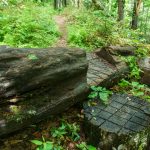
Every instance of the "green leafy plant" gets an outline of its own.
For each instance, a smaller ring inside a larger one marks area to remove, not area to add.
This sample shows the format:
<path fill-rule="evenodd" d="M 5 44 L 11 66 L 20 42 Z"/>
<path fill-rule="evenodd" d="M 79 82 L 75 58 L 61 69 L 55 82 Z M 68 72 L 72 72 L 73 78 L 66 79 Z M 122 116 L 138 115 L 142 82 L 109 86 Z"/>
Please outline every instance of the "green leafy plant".
<path fill-rule="evenodd" d="M 144 89 L 145 85 L 138 83 L 140 82 L 133 82 L 135 81 L 131 82 L 131 85 L 132 89 L 130 91 L 133 95 L 138 96 L 143 96 L 144 94 Z M 143 90 L 143 91 L 142 92 L 142 90 Z"/>
<path fill-rule="evenodd" d="M 22 0 L 21 4 L 22 7 L 19 5 L 12 4 L 14 5 L 9 5 L 9 7 L 5 7 L 5 9 L 0 10 L 0 44 L 3 45 L 8 45 L 18 47 L 48 47 L 54 43 L 57 39 L 59 36 L 58 28 L 55 23 L 52 17 L 53 11 L 51 10 L 53 9 L 48 6 L 37 5 L 37 4 L 30 1 L 31 2 L 23 2 Z M 12 2 L 18 2 L 18 0 L 12 0 Z M 14 6 L 15 5 L 15 8 L 14 10 Z"/>
<path fill-rule="evenodd" d="M 129 86 L 130 86 L 130 82 L 124 79 L 122 79 L 118 84 L 120 87 L 125 88 Z"/>
<path fill-rule="evenodd" d="M 116 12 L 115 14 L 116 7 L 116 3 L 114 4 L 115 8 L 112 7 L 112 11 L 100 10 L 95 10 L 91 9 L 93 4 L 91 0 L 84 0 L 83 2 L 88 9 L 81 9 L 74 11 L 70 12 L 69 24 L 68 29 L 68 43 L 72 46 L 76 46 L 84 48 L 90 50 L 104 46 L 111 45 L 123 45 L 121 46 L 128 45 L 132 45 L 134 46 L 141 43 L 144 43 L 145 39 L 141 34 L 143 34 L 138 30 L 134 31 L 129 28 L 129 22 L 130 22 L 128 17 L 123 23 L 116 22 Z M 104 8 L 107 9 L 107 3 Z M 102 7 L 102 2 L 101 5 Z"/>
<path fill-rule="evenodd" d="M 108 100 L 110 95 L 112 94 L 112 92 L 103 87 L 97 86 L 91 86 L 91 89 L 92 91 L 88 97 L 88 98 L 93 99 L 97 99 L 101 100 L 104 104 L 108 104 Z"/>
<path fill-rule="evenodd" d="M 126 58 L 125 59 L 125 60 L 128 64 L 130 69 L 130 73 L 129 77 L 132 78 L 132 77 L 138 79 L 140 79 L 140 75 L 141 71 L 137 64 L 137 58 L 134 56 L 130 56 Z"/>
<path fill-rule="evenodd" d="M 42 135 L 42 141 L 38 140 L 31 140 L 32 143 L 36 145 L 37 145 L 37 146 L 36 150 L 53 150 L 54 144 L 53 146 L 53 142 L 47 141 L 45 141 L 45 139 Z"/>
<path fill-rule="evenodd" d="M 96 147 L 92 146 L 93 145 L 88 145 L 84 142 L 79 143 L 81 144 L 76 144 L 76 147 L 80 150 L 96 150 Z"/>
<path fill-rule="evenodd" d="M 62 146 L 54 144 L 54 142 L 48 141 L 47 142 L 43 136 L 42 137 L 42 141 L 40 140 L 31 140 L 31 142 L 37 146 L 36 150 L 63 150 Z"/>
<path fill-rule="evenodd" d="M 124 92 L 128 92 L 128 93 L 133 95 L 136 96 L 149 100 L 150 99 L 149 92 L 150 94 L 150 90 L 146 85 L 142 84 L 138 83 L 140 82 L 132 81 L 130 82 L 124 79 L 122 79 L 118 84 L 121 89 L 120 90 Z"/>
<path fill-rule="evenodd" d="M 80 137 L 79 133 L 78 133 L 80 129 L 79 125 L 78 125 L 75 123 L 71 124 L 67 123 L 67 126 L 68 136 L 71 137 L 72 140 L 77 141 L 81 138 Z"/>
<path fill-rule="evenodd" d="M 66 136 L 70 138 L 75 141 L 79 140 L 80 138 L 79 133 L 78 133 L 80 129 L 79 127 L 80 126 L 75 123 L 71 124 L 64 121 L 63 121 L 60 127 L 56 128 L 52 128 L 51 131 L 51 133 L 52 137 L 62 139 L 66 138 L 63 136 Z"/>
<path fill-rule="evenodd" d="M 139 58 L 147 56 L 149 51 L 148 49 L 143 47 L 139 47 L 136 51 L 137 58 L 138 56 Z"/>
<path fill-rule="evenodd" d="M 66 128 L 67 130 L 67 128 L 66 124 L 62 123 L 60 127 L 56 128 L 52 128 L 51 131 L 51 133 L 52 137 L 56 138 L 60 138 L 61 139 L 65 137 L 63 136 L 67 134 Z"/>

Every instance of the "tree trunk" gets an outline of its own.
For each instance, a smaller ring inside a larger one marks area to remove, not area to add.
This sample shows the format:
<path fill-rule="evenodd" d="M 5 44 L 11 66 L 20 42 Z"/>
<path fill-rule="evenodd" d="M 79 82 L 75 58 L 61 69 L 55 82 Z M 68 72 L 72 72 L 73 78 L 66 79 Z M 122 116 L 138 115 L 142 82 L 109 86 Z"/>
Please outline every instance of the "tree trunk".
<path fill-rule="evenodd" d="M 134 0 L 133 14 L 132 17 L 132 23 L 131 28 L 135 30 L 138 28 L 138 20 L 140 8 L 142 1 L 143 0 Z"/>
<path fill-rule="evenodd" d="M 99 10 L 104 10 L 104 7 L 100 4 L 98 4 L 97 0 L 92 0 L 92 4 L 94 8 L 94 9 Z"/>
<path fill-rule="evenodd" d="M 14 48 L 0 47 L 0 136 L 7 134 L 27 126 L 34 123 L 38 122 L 47 117 L 61 112 L 67 109 L 74 104 L 84 99 L 87 95 L 88 88 L 86 78 L 88 64 L 86 58 L 85 52 L 79 49 L 56 48 L 40 49 L 22 49 Z"/>
<path fill-rule="evenodd" d="M 124 10 L 125 0 L 118 0 L 118 21 L 122 21 L 124 18 Z"/>
<path fill-rule="evenodd" d="M 63 0 L 63 6 L 66 7 L 67 5 L 67 0 Z"/>
<path fill-rule="evenodd" d="M 54 9 L 57 9 L 57 0 L 54 0 Z"/>

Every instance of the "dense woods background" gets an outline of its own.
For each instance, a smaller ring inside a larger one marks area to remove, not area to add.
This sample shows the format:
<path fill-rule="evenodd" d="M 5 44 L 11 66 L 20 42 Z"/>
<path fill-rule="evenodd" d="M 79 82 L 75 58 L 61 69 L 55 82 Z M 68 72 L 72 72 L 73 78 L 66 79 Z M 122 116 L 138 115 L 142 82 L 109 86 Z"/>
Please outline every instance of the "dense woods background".
<path fill-rule="evenodd" d="M 53 7 L 61 12 L 64 8 L 66 13 L 69 18 L 68 23 L 68 42 L 70 45 L 74 45 L 82 47 L 100 47 L 106 45 L 112 45 L 116 44 L 127 45 L 134 45 L 140 43 L 150 43 L 150 18 L 149 14 L 150 10 L 150 1 L 134 0 L 94 0 L 54 0 L 55 1 L 47 0 L 24 0 L 26 1 L 18 0 L 2 0 L 0 3 L 0 40 L 1 44 L 7 44 L 24 47 L 27 46 L 33 47 L 42 46 L 46 47 L 50 45 L 55 38 L 59 36 L 55 24 L 52 20 L 47 18 L 51 18 L 54 13 Z M 41 34 L 37 34 L 36 30 L 37 31 L 42 33 Z M 47 37 L 43 39 L 42 36 L 46 37 L 45 36 L 45 32 Z M 32 6 L 34 2 L 35 6 Z M 36 12 L 40 12 L 37 15 Z M 34 21 L 31 23 L 32 19 Z M 65 9 L 67 5 L 68 7 Z"/>

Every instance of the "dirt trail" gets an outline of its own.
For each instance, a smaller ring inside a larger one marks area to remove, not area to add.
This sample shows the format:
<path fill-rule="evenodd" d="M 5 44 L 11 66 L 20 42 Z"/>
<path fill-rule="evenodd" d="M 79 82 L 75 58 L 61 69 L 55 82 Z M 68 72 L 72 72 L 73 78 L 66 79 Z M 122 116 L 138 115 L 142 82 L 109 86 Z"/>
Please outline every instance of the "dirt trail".
<path fill-rule="evenodd" d="M 59 28 L 59 30 L 61 34 L 61 36 L 57 43 L 56 42 L 55 47 L 66 47 L 67 45 L 67 34 L 66 21 L 66 17 L 61 15 L 58 15 L 54 16 L 54 19 Z"/>

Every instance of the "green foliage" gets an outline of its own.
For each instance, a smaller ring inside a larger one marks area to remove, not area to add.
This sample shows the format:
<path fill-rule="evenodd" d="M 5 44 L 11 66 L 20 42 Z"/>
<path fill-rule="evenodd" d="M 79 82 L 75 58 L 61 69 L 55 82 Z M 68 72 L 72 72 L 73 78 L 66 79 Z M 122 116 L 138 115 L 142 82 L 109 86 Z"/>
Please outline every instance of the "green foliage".
<path fill-rule="evenodd" d="M 66 124 L 62 123 L 62 125 L 60 127 L 56 128 L 52 128 L 51 131 L 52 137 L 56 138 L 60 138 L 61 139 L 65 137 L 63 136 L 67 134 L 66 128 L 67 130 L 67 128 Z"/>
<path fill-rule="evenodd" d="M 37 145 L 37 149 L 35 150 L 53 150 L 54 144 L 53 146 L 53 142 L 47 141 L 45 141 L 44 137 L 42 137 L 42 141 L 38 140 L 31 140 L 32 143 L 36 145 Z"/>
<path fill-rule="evenodd" d="M 53 11 L 52 11 L 51 7 L 47 6 L 39 6 L 34 3 L 29 2 L 31 3 L 21 3 L 21 5 L 17 6 L 15 4 L 15 7 L 10 5 L 4 9 L 0 10 L 0 44 L 6 44 L 11 46 L 20 47 L 48 47 L 54 43 L 59 35 L 58 30 L 52 18 Z"/>
<path fill-rule="evenodd" d="M 130 82 L 124 79 L 122 79 L 119 83 L 118 85 L 122 88 L 124 88 L 126 92 L 127 89 L 130 89 L 130 93 L 134 95 L 135 96 L 143 96 L 144 94 L 145 93 L 141 90 L 144 90 L 145 85 L 138 83 L 140 82 L 136 82 L 134 81 Z"/>
<path fill-rule="evenodd" d="M 96 150 L 96 148 L 95 147 L 91 145 L 87 145 L 85 142 L 81 142 L 81 143 L 76 145 L 76 147 L 80 150 Z"/>
<path fill-rule="evenodd" d="M 70 16 L 70 23 L 68 29 L 69 36 L 68 37 L 68 41 L 71 46 L 76 46 L 88 49 L 92 49 L 97 48 L 104 46 L 111 45 L 135 45 L 143 42 L 143 38 L 139 35 L 142 33 L 138 30 L 134 31 L 129 28 L 129 23 L 128 21 L 123 23 L 123 24 L 116 22 L 116 19 L 113 12 L 108 13 L 107 11 L 97 10 L 96 11 L 91 9 L 89 10 L 83 9 L 73 12 Z"/>
<path fill-rule="evenodd" d="M 96 148 L 95 147 L 91 145 L 87 145 L 85 142 L 81 142 L 79 143 L 80 138 L 79 133 L 80 127 L 76 123 L 72 123 L 72 124 L 67 122 L 63 120 L 61 124 L 62 125 L 57 128 L 52 128 L 51 131 L 52 138 L 51 141 L 46 141 L 44 137 L 42 135 L 42 140 L 31 140 L 31 142 L 37 146 L 37 150 L 62 150 L 66 149 L 64 145 L 62 144 L 67 140 L 72 141 L 73 139 L 73 143 L 75 143 L 76 148 L 78 148 L 80 150 L 96 150 Z M 61 146 L 59 145 L 63 145 L 63 147 Z"/>
<path fill-rule="evenodd" d="M 74 141 L 78 141 L 80 138 L 80 137 L 79 133 L 78 133 L 80 129 L 78 125 L 76 123 L 70 124 L 66 122 L 62 122 L 61 126 L 57 128 L 52 128 L 51 131 L 52 136 L 56 138 L 63 139 L 64 139 L 64 136 L 66 136 L 70 138 Z"/>
<path fill-rule="evenodd" d="M 71 137 L 72 140 L 77 141 L 81 138 L 80 137 L 79 133 L 78 133 L 80 129 L 79 125 L 78 125 L 75 123 L 71 124 L 67 123 L 67 126 L 68 136 Z"/>
<path fill-rule="evenodd" d="M 103 19 L 104 13 L 103 15 L 101 11 L 93 11 L 95 12 L 87 11 L 80 12 L 75 12 L 78 13 L 71 18 L 74 21 L 70 22 L 70 25 L 68 29 L 69 31 L 68 41 L 70 45 L 73 45 L 85 48 L 94 48 L 106 45 L 107 43 L 108 36 L 111 36 L 113 29 L 114 23 L 113 25 L 113 20 L 109 19 L 107 20 Z"/>
<path fill-rule="evenodd" d="M 136 96 L 140 97 L 149 101 L 150 101 L 150 97 L 149 94 L 150 90 L 146 85 L 142 84 L 141 84 L 138 82 L 132 81 L 130 82 L 124 79 L 123 79 L 117 84 L 119 85 L 121 89 L 120 90 L 124 92 L 128 92 L 128 93 L 133 95 Z"/>
<path fill-rule="evenodd" d="M 130 57 L 125 58 L 125 60 L 128 64 L 130 69 L 130 73 L 129 77 L 132 78 L 132 77 L 138 79 L 140 79 L 140 75 L 141 71 L 137 64 L 137 57 L 133 56 L 128 56 Z"/>
<path fill-rule="evenodd" d="M 104 104 L 108 104 L 108 100 L 110 95 L 112 94 L 112 92 L 103 87 L 97 86 L 91 86 L 91 89 L 92 91 L 88 97 L 88 98 L 93 99 L 97 99 L 101 100 Z"/>
<path fill-rule="evenodd" d="M 143 47 L 139 47 L 136 51 L 136 54 L 138 58 L 144 57 L 148 55 L 149 51 L 148 48 L 144 48 L 144 45 Z"/>
<path fill-rule="evenodd" d="M 48 141 L 47 142 L 43 136 L 42 137 L 42 141 L 40 140 L 31 140 L 31 142 L 37 146 L 36 150 L 62 150 L 64 149 L 60 146 L 53 143 L 55 142 Z"/>

